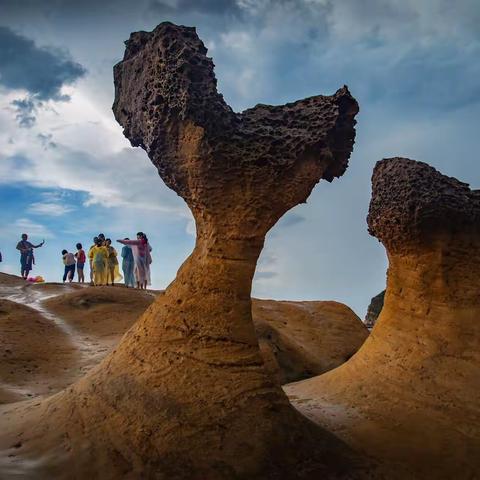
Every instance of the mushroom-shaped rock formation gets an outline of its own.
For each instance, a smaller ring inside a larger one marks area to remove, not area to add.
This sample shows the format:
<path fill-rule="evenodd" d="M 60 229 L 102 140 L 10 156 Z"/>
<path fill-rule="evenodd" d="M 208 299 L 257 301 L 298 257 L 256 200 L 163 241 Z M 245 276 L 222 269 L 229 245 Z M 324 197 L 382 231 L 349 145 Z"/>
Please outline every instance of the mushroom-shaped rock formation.
<path fill-rule="evenodd" d="M 467 184 L 443 175 L 427 164 L 403 158 L 394 158 L 378 162 L 373 175 L 373 190 L 368 219 L 369 231 L 386 246 L 389 263 L 384 307 L 370 336 L 355 356 L 345 364 L 327 374 L 288 386 L 286 390 L 293 400 L 310 399 L 296 405 L 316 422 L 335 431 L 352 446 L 379 458 L 393 460 L 413 467 L 412 478 L 476 478 L 480 469 L 480 191 L 470 190 Z M 337 406 L 332 417 L 332 403 Z"/>
<path fill-rule="evenodd" d="M 166 184 L 184 198 L 196 218 L 197 238 L 194 251 L 180 269 L 175 280 L 125 335 L 115 350 L 89 374 L 71 388 L 43 402 L 36 410 L 42 421 L 34 421 L 28 407 L 18 407 L 29 428 L 23 428 L 15 455 L 29 455 L 33 448 L 46 455 L 56 445 L 55 475 L 102 478 L 196 478 L 200 479 L 267 478 L 319 478 L 326 473 L 347 471 L 357 465 L 357 457 L 342 443 L 301 416 L 290 405 L 284 392 L 265 372 L 252 321 L 250 292 L 252 279 L 266 233 L 287 210 L 306 200 L 315 184 L 323 178 L 329 181 L 343 174 L 354 143 L 357 103 L 345 86 L 332 96 L 318 96 L 282 106 L 259 105 L 240 114 L 234 113 L 217 92 L 213 64 L 195 29 L 164 23 L 151 32 L 134 32 L 126 43 L 125 59 L 114 67 L 115 87 L 114 113 L 132 144 L 144 148 Z M 72 467 L 62 471 L 67 461 Z"/>

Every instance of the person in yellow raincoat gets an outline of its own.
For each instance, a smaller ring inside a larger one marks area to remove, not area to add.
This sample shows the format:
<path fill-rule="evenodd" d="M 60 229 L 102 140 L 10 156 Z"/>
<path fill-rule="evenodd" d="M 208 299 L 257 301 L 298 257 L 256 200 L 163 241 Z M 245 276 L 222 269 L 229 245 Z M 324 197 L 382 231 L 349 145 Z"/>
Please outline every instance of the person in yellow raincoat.
<path fill-rule="evenodd" d="M 107 286 L 111 280 L 111 285 L 114 286 L 114 282 L 122 280 L 122 276 L 119 269 L 119 263 L 117 257 L 117 252 L 115 248 L 111 245 L 112 241 L 109 238 L 105 240 L 105 246 L 108 252 L 107 263 L 108 272 L 107 275 Z"/>
<path fill-rule="evenodd" d="M 100 239 L 96 238 L 95 244 L 90 248 L 89 253 L 89 258 L 91 262 L 93 273 L 93 281 L 95 286 L 102 285 L 106 285 L 108 280 L 108 270 L 107 266 L 109 253 L 106 246 L 102 245 Z"/>

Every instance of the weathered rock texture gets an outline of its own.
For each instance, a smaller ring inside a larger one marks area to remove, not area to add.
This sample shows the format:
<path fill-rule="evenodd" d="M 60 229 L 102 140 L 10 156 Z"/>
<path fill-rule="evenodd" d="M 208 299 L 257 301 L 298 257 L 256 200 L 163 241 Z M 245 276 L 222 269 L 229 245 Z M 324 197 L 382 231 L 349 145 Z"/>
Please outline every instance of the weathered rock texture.
<path fill-rule="evenodd" d="M 252 299 L 252 318 L 261 353 L 268 374 L 280 384 L 288 383 L 321 374 L 342 364 L 356 352 L 368 336 L 368 331 L 357 315 L 347 306 L 341 303 L 330 301 L 308 301 L 296 302 Z M 93 337 L 104 345 L 116 345 L 121 337 L 156 298 L 151 292 L 145 292 L 134 289 L 100 287 L 96 289 L 84 289 L 56 296 L 43 303 L 49 311 L 59 316 L 78 331 Z"/>
<path fill-rule="evenodd" d="M 333 437 L 306 420 L 292 408 L 280 387 L 266 374 L 253 327 L 251 313 L 251 282 L 266 233 L 286 211 L 306 199 L 319 179 L 331 180 L 344 172 L 354 141 L 357 104 L 345 86 L 331 97 L 318 96 L 279 107 L 260 105 L 241 114 L 234 113 L 217 92 L 213 64 L 194 29 L 165 23 L 150 33 L 135 32 L 126 43 L 125 59 L 115 66 L 115 115 L 132 144 L 144 147 L 166 184 L 184 198 L 194 215 L 197 228 L 196 248 L 179 270 L 177 278 L 126 334 L 114 352 L 81 381 L 68 390 L 49 399 L 33 411 L 41 420 L 34 421 L 29 407 L 18 407 L 29 427 L 22 429 L 20 455 L 51 454 L 53 444 L 57 456 L 48 458 L 48 467 L 58 476 L 99 476 L 103 478 L 206 478 L 210 480 L 240 478 L 319 478 L 324 474 L 353 469 L 351 454 Z"/>
<path fill-rule="evenodd" d="M 268 373 L 282 384 L 307 378 L 324 373 L 344 363 L 359 349 L 368 336 L 368 330 L 358 316 L 344 304 L 332 301 L 304 301 L 300 302 L 264 300 L 253 300 L 252 305 L 253 319 L 259 342 L 260 348 Z"/>
<path fill-rule="evenodd" d="M 65 370 L 72 368 L 77 362 L 77 355 L 67 335 L 57 326 L 40 315 L 35 310 L 5 299 L 0 299 L 0 404 L 21 400 L 28 396 L 44 395 L 50 393 L 51 389 L 58 389 L 63 386 L 58 377 L 65 375 Z"/>
<path fill-rule="evenodd" d="M 334 430 L 351 445 L 375 456 L 408 465 L 414 470 L 410 478 L 461 479 L 476 478 L 480 469 L 480 191 L 471 191 L 467 184 L 445 176 L 426 164 L 402 158 L 379 161 L 374 171 L 372 197 L 368 219 L 369 230 L 386 246 L 389 262 L 385 303 L 376 325 L 364 345 L 350 361 L 325 375 L 289 386 L 287 392 L 300 401 L 298 408 L 320 424 Z"/>
<path fill-rule="evenodd" d="M 379 294 L 372 298 L 367 310 L 365 318 L 365 324 L 369 330 L 373 328 L 380 314 L 384 304 L 385 290 L 379 293 Z"/>
<path fill-rule="evenodd" d="M 44 304 L 48 311 L 57 315 L 79 332 L 102 340 L 104 344 L 116 344 L 123 335 L 154 301 L 157 295 L 150 292 L 135 289 L 117 288 L 113 289 L 105 286 L 92 289 L 83 289 L 62 294 L 46 300 Z"/>

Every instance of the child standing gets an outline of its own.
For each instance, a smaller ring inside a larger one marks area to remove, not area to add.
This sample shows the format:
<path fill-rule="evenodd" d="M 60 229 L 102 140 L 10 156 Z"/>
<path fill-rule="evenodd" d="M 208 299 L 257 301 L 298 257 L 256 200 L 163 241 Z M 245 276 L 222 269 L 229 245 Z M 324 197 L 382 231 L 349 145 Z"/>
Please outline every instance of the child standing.
<path fill-rule="evenodd" d="M 69 282 L 71 283 L 74 277 L 75 271 L 75 257 L 72 252 L 71 254 L 66 250 L 62 250 L 62 256 L 65 267 L 63 278 L 63 280 L 64 284 L 68 277 Z"/>
<path fill-rule="evenodd" d="M 76 243 L 77 253 L 76 251 L 75 256 L 77 263 L 77 270 L 78 282 L 80 283 L 84 283 L 84 267 L 86 260 L 86 255 L 81 243 Z"/>

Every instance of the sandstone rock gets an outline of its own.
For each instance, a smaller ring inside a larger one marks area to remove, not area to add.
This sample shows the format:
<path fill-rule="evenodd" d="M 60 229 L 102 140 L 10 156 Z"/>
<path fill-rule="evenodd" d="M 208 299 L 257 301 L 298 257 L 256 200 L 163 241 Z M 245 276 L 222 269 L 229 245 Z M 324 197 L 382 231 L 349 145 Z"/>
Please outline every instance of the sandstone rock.
<path fill-rule="evenodd" d="M 287 210 L 306 200 L 315 184 L 322 178 L 330 181 L 344 172 L 354 141 L 357 104 L 345 86 L 332 96 L 319 96 L 278 107 L 259 105 L 240 114 L 234 113 L 217 91 L 212 61 L 194 29 L 163 23 L 152 32 L 136 32 L 127 40 L 124 60 L 115 66 L 115 115 L 132 144 L 144 148 L 167 185 L 184 198 L 195 216 L 197 235 L 195 250 L 178 271 L 177 278 L 125 335 L 116 349 L 97 367 L 73 387 L 43 402 L 38 408 L 22 412 L 23 426 L 3 429 L 2 438 L 20 434 L 24 455 L 44 456 L 54 448 L 62 449 L 49 466 L 59 476 L 118 478 L 206 478 L 210 479 L 255 478 L 310 478 L 330 474 L 339 475 L 358 467 L 358 458 L 332 436 L 304 419 L 292 408 L 280 387 L 265 373 L 251 317 L 251 282 L 266 233 Z"/>
<path fill-rule="evenodd" d="M 280 384 L 311 377 L 325 372 L 342 364 L 356 352 L 368 335 L 368 331 L 355 313 L 344 304 L 328 301 L 306 301 L 296 302 L 252 299 L 252 317 L 262 356 L 268 372 Z M 155 299 L 156 295 L 134 289 L 101 287 L 94 289 L 84 289 L 56 296 L 43 303 L 49 311 L 59 316 L 78 331 L 93 337 L 104 346 L 115 345 L 124 334 Z"/>
<path fill-rule="evenodd" d="M 349 359 L 360 347 L 368 336 L 368 330 L 358 316 L 346 305 L 331 301 L 304 301 L 300 302 L 264 300 L 253 300 L 252 305 L 253 319 L 261 350 L 268 372 L 281 384 L 315 376 L 337 367 Z"/>
<path fill-rule="evenodd" d="M 0 403 L 10 403 L 47 393 L 54 394 L 70 385 L 103 359 L 161 292 L 109 287 L 84 288 L 68 284 L 26 285 L 21 278 L 0 274 L 0 359 Z M 356 352 L 368 335 L 366 328 L 352 310 L 343 304 L 331 301 L 280 301 L 252 299 L 252 317 L 263 360 L 268 374 L 282 384 L 323 373 L 343 363 Z M 38 306 L 49 318 L 44 318 L 38 311 L 4 299 L 14 293 L 17 302 L 27 303 L 33 298 L 45 298 Z"/>
<path fill-rule="evenodd" d="M 119 339 L 145 311 L 155 299 L 156 295 L 151 292 L 134 289 L 103 287 L 98 287 L 94 289 L 89 288 L 58 295 L 45 301 L 44 304 L 49 311 L 59 316 L 79 332 L 116 343 Z"/>
<path fill-rule="evenodd" d="M 77 361 L 78 354 L 72 345 L 67 334 L 60 328 L 29 307 L 4 299 L 0 299 L 0 403 L 9 403 L 13 401 L 50 393 L 51 389 L 60 389 L 64 384 L 61 378 L 65 376 L 65 370 L 71 369 Z"/>
<path fill-rule="evenodd" d="M 370 300 L 371 301 L 368 307 L 365 319 L 365 324 L 367 328 L 372 329 L 376 323 L 377 319 L 380 314 L 383 307 L 384 303 L 385 290 L 384 290 Z"/>
<path fill-rule="evenodd" d="M 319 424 L 331 429 L 352 446 L 378 458 L 410 466 L 413 471 L 408 478 L 463 479 L 475 478 L 480 470 L 480 325 L 480 191 L 470 190 L 467 184 L 445 176 L 426 164 L 403 158 L 382 160 L 375 168 L 372 180 L 373 190 L 368 219 L 369 230 L 386 246 L 389 263 L 384 307 L 372 332 L 357 354 L 344 365 L 326 374 L 287 387 L 287 391 L 297 403 L 298 408 Z"/>

